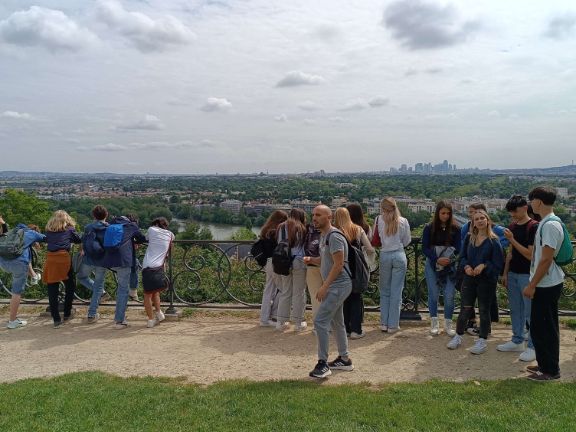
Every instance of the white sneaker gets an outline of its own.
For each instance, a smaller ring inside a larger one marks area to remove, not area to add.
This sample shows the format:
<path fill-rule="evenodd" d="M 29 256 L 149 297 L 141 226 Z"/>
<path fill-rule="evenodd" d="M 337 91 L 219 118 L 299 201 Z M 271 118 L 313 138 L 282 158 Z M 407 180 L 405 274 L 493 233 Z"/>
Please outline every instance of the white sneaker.
<path fill-rule="evenodd" d="M 273 320 L 269 320 L 266 322 L 261 321 L 259 325 L 261 326 L 259 327 L 272 327 L 276 326 L 276 322 L 272 321 Z"/>
<path fill-rule="evenodd" d="M 351 332 L 350 337 L 350 339 L 354 339 L 352 340 L 359 339 L 365 337 L 366 334 L 363 330 L 361 333 Z"/>
<path fill-rule="evenodd" d="M 432 317 L 431 320 L 431 325 L 430 334 L 434 335 L 438 335 L 439 333 L 439 322 L 437 317 Z"/>
<path fill-rule="evenodd" d="M 27 321 L 26 320 L 22 320 L 18 318 L 17 318 L 13 321 L 9 321 L 7 325 L 7 328 L 10 329 L 14 329 L 26 326 L 27 325 Z"/>
<path fill-rule="evenodd" d="M 497 346 L 497 350 L 501 352 L 523 352 L 524 350 L 524 343 L 521 343 L 517 344 L 512 341 L 509 341 L 504 344 L 501 344 Z"/>
<path fill-rule="evenodd" d="M 380 325 L 380 330 L 383 332 L 388 332 L 388 326 L 386 325 Z"/>
<path fill-rule="evenodd" d="M 486 339 L 480 338 L 478 338 L 475 344 L 470 350 L 471 353 L 477 355 L 484 353 L 487 349 L 487 343 Z"/>
<path fill-rule="evenodd" d="M 130 289 L 129 292 L 129 299 L 135 301 L 139 301 L 139 299 L 138 294 L 136 289 Z"/>
<path fill-rule="evenodd" d="M 156 319 L 152 319 L 147 321 L 147 328 L 152 328 L 158 324 L 158 320 Z"/>
<path fill-rule="evenodd" d="M 284 331 L 289 328 L 289 323 L 287 322 L 284 323 L 278 322 L 277 321 L 275 329 L 278 331 Z"/>
<path fill-rule="evenodd" d="M 527 362 L 531 362 L 536 360 L 535 350 L 532 348 L 528 348 L 520 354 L 519 359 L 520 361 Z"/>
<path fill-rule="evenodd" d="M 166 319 L 164 313 L 162 311 L 158 311 L 156 314 L 156 320 L 159 322 L 157 323 L 164 321 Z"/>
<path fill-rule="evenodd" d="M 302 332 L 306 330 L 307 328 L 307 323 L 306 321 L 302 321 L 299 325 L 296 325 L 294 329 L 296 333 L 297 332 Z"/>
<path fill-rule="evenodd" d="M 444 325 L 444 331 L 448 336 L 453 337 L 456 333 L 452 326 L 453 326 L 453 322 L 450 320 L 445 320 Z"/>
<path fill-rule="evenodd" d="M 447 347 L 449 349 L 454 350 L 461 346 L 462 342 L 462 338 L 460 335 L 456 334 L 457 335 L 454 335 L 452 339 L 448 342 Z"/>
<path fill-rule="evenodd" d="M 116 330 L 122 330 L 127 328 L 128 326 L 128 324 L 126 320 L 125 320 L 121 322 L 116 322 L 115 327 Z"/>
<path fill-rule="evenodd" d="M 388 329 L 388 333 L 392 334 L 397 332 L 401 330 L 401 328 L 399 327 L 389 327 Z"/>

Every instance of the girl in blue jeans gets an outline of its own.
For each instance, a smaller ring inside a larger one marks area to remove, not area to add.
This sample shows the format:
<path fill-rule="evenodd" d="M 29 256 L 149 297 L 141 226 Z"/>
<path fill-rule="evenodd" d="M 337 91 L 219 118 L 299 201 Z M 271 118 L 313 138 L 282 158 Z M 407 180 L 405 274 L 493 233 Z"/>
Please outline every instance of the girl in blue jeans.
<path fill-rule="evenodd" d="M 444 296 L 444 330 L 447 335 L 454 336 L 456 331 L 452 328 L 452 318 L 454 310 L 455 284 L 456 271 L 455 264 L 455 258 L 460 248 L 460 228 L 453 219 L 453 212 L 451 203 L 444 201 L 438 201 L 432 222 L 426 225 L 423 231 L 422 240 L 423 253 L 426 257 L 425 270 L 425 277 L 428 290 L 428 303 L 431 325 L 430 334 L 439 335 L 438 304 L 439 294 L 442 289 Z"/>
<path fill-rule="evenodd" d="M 383 332 L 394 333 L 400 329 L 399 325 L 402 300 L 402 294 L 407 267 L 407 260 L 404 249 L 411 241 L 410 227 L 408 221 L 402 217 L 394 199 L 389 197 L 382 200 L 380 205 L 381 213 L 376 219 L 372 243 L 373 247 L 380 247 L 380 305 L 381 323 L 380 327 Z"/>

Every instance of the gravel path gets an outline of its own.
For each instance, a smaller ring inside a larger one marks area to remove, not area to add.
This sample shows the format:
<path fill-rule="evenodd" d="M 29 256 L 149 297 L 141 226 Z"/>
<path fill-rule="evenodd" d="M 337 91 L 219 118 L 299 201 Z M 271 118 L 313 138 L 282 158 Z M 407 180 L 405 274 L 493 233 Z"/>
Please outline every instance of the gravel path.
<path fill-rule="evenodd" d="M 228 314 L 201 312 L 178 322 L 165 322 L 152 329 L 147 329 L 142 311 L 130 311 L 130 327 L 124 330 L 115 330 L 110 316 L 105 316 L 97 324 L 87 325 L 81 317 L 58 330 L 53 329 L 49 318 L 39 317 L 37 312 L 24 309 L 22 316 L 29 319 L 28 327 L 15 330 L 0 329 L 0 382 L 8 382 L 33 377 L 45 377 L 80 371 L 98 370 L 122 376 L 154 376 L 182 377 L 191 382 L 203 384 L 229 379 L 269 380 L 292 379 L 306 379 L 316 360 L 316 339 L 310 331 L 300 334 L 292 332 L 277 333 L 272 328 L 258 328 L 256 319 Z M 457 381 L 516 378 L 524 376 L 525 363 L 517 361 L 518 353 L 498 353 L 495 346 L 510 338 L 510 328 L 503 325 L 495 326 L 487 354 L 475 356 L 467 352 L 473 343 L 473 337 L 465 336 L 464 348 L 450 352 L 445 346 L 449 339 L 444 335 L 433 337 L 428 334 L 428 328 L 422 324 L 403 323 L 403 331 L 393 335 L 382 333 L 372 324 L 365 326 L 368 335 L 363 339 L 350 341 L 350 350 L 356 371 L 336 373 L 327 381 L 331 383 L 357 383 L 418 382 L 433 379 Z M 561 330 L 561 365 L 563 381 L 576 381 L 576 331 Z M 335 353 L 335 345 L 331 340 L 331 354 Z"/>

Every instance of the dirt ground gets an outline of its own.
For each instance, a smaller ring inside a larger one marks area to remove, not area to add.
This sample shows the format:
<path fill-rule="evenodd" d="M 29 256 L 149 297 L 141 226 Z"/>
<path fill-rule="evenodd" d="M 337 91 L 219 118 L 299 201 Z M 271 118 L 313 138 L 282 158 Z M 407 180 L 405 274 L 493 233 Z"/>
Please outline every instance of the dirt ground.
<path fill-rule="evenodd" d="M 205 384 L 231 379 L 266 380 L 305 379 L 316 362 L 316 339 L 310 330 L 299 334 L 289 331 L 278 333 L 273 328 L 259 328 L 257 316 L 254 312 L 218 312 L 196 311 L 190 317 L 177 321 L 165 322 L 149 330 L 142 311 L 131 309 L 128 316 L 130 326 L 123 330 L 114 330 L 111 311 L 103 311 L 103 318 L 95 324 L 87 324 L 81 315 L 85 308 L 80 307 L 74 320 L 60 329 L 52 329 L 50 317 L 40 317 L 39 308 L 22 307 L 20 316 L 30 321 L 27 327 L 14 330 L 5 329 L 6 307 L 2 307 L 0 335 L 0 382 L 10 382 L 26 378 L 54 376 L 71 372 L 97 370 L 122 376 L 149 376 L 182 377 L 191 382 Z M 374 317 L 370 317 L 365 329 L 367 337 L 350 341 L 350 352 L 356 370 L 332 374 L 328 382 L 336 384 L 367 382 L 373 384 L 393 382 L 419 382 L 433 379 L 457 381 L 517 378 L 525 376 L 525 363 L 518 361 L 518 353 L 501 353 L 496 351 L 496 345 L 507 341 L 511 334 L 510 326 L 500 324 L 494 327 L 487 354 L 472 356 L 468 350 L 474 342 L 473 336 L 465 336 L 463 347 L 455 351 L 447 350 L 448 335 L 430 336 L 426 323 L 402 323 L 402 331 L 392 335 L 379 331 Z M 561 361 L 562 381 L 576 381 L 576 331 L 561 329 Z M 335 342 L 331 340 L 331 357 L 336 354 Z"/>

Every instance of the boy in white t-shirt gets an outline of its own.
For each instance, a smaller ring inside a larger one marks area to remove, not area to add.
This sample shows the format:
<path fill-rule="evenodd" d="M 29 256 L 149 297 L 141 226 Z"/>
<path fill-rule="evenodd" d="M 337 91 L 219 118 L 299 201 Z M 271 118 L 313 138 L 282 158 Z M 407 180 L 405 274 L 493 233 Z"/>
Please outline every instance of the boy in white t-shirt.
<path fill-rule="evenodd" d="M 530 271 L 530 281 L 523 292 L 524 296 L 532 299 L 530 322 L 530 331 L 536 354 L 537 366 L 528 366 L 527 371 L 532 373 L 527 378 L 531 380 L 543 382 L 560 379 L 559 358 L 559 346 L 558 301 L 563 288 L 564 274 L 561 268 L 555 263 L 554 258 L 561 246 L 564 239 L 563 227 L 553 213 L 553 207 L 556 197 L 556 193 L 554 189 L 547 187 L 537 187 L 530 192 L 529 197 L 534 212 L 542 217 L 535 235 L 533 254 Z"/>
<path fill-rule="evenodd" d="M 170 252 L 174 234 L 168 230 L 168 222 L 164 217 L 159 217 L 152 221 L 151 227 L 147 231 L 148 247 L 143 260 L 142 281 L 144 292 L 144 305 L 148 320 L 147 327 L 151 328 L 166 318 L 160 308 L 160 293 L 168 288 L 169 281 L 166 275 L 164 266 L 166 258 Z"/>

